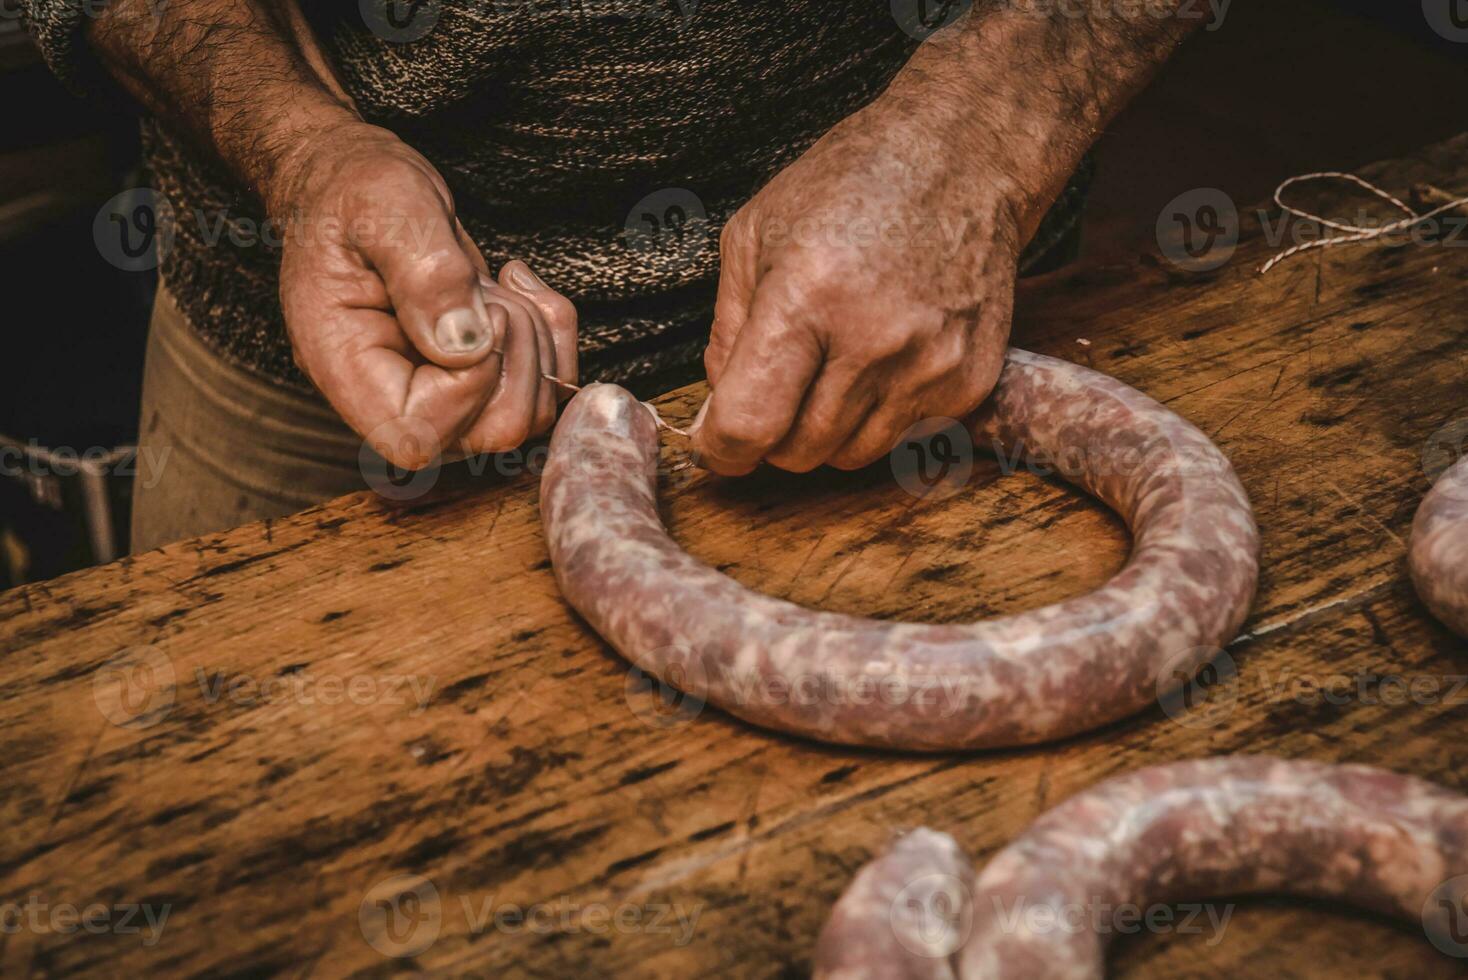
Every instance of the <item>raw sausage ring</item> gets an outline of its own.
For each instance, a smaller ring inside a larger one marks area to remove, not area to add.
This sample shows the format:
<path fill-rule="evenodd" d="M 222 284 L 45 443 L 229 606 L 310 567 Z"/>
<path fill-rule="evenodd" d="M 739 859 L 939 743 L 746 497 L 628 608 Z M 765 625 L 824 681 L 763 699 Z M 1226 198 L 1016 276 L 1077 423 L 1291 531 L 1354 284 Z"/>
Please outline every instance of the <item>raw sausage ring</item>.
<path fill-rule="evenodd" d="M 1109 916 L 1155 904 L 1263 893 L 1332 899 L 1423 925 L 1434 946 L 1454 956 L 1468 955 L 1461 923 L 1468 897 L 1468 799 L 1427 782 L 1379 769 L 1239 756 L 1155 766 L 1114 778 L 1081 793 L 1045 814 L 992 859 L 977 878 L 953 838 L 927 829 L 908 833 L 862 869 L 836 904 L 817 942 L 814 975 L 819 980 L 862 980 L 888 977 L 1005 980 L 1089 980 L 1104 977 L 1106 945 L 1121 928 Z"/>
<path fill-rule="evenodd" d="M 1461 636 L 1468 638 L 1468 457 L 1443 473 L 1424 499 L 1415 516 L 1409 544 L 1409 568 L 1416 592 L 1434 616 Z"/>
<path fill-rule="evenodd" d="M 615 385 L 590 385 L 571 400 L 555 431 L 541 485 L 541 510 L 553 568 L 563 595 L 608 642 L 639 667 L 686 692 L 756 724 L 834 743 L 944 750 L 1033 744 L 1086 731 L 1136 712 L 1191 676 L 1236 634 L 1247 612 L 1257 581 L 1258 536 L 1248 500 L 1227 460 L 1200 431 L 1150 398 L 1102 374 L 1052 358 L 1012 349 L 995 393 L 967 423 L 976 444 L 1059 461 L 1066 476 L 1116 510 L 1132 529 L 1135 544 L 1126 566 L 1103 588 L 1049 607 L 972 624 L 927 625 L 880 621 L 812 610 L 756 593 L 689 556 L 670 538 L 658 515 L 656 494 L 657 430 L 650 410 Z"/>

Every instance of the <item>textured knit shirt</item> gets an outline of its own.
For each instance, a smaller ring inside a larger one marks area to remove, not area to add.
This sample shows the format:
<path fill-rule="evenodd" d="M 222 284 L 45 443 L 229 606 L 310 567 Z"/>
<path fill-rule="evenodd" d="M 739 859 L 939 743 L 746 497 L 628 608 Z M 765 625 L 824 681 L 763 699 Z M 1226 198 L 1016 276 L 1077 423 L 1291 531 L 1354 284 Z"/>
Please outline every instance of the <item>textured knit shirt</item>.
<path fill-rule="evenodd" d="M 721 225 L 765 182 L 838 122 L 877 96 L 919 43 L 897 25 L 889 0 L 460 0 L 363 0 L 357 3 L 303 1 L 303 7 L 325 51 L 366 120 L 392 130 L 437 166 L 453 192 L 459 217 L 492 268 L 519 257 L 578 305 L 583 378 L 621 381 L 648 395 L 696 378 L 713 313 Z M 235 364 L 285 384 L 308 387 L 292 361 L 278 299 L 279 248 L 245 235 L 222 234 L 221 218 L 250 230 L 261 220 L 260 206 L 214 164 L 153 119 L 143 119 L 144 153 L 152 187 L 173 209 L 175 232 L 160 266 L 165 285 L 209 346 Z M 52 69 L 78 89 L 101 77 L 81 38 L 82 0 L 21 0 L 29 25 Z M 1025 265 L 1040 259 L 1076 222 L 1084 187 L 1080 178 L 1064 193 L 1027 252 Z"/>

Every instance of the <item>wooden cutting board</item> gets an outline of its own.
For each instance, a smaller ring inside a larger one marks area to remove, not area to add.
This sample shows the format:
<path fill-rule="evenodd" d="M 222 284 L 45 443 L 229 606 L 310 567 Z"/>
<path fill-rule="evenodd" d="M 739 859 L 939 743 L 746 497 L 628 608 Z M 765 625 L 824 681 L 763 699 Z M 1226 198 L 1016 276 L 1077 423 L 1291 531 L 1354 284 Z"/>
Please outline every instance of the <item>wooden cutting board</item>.
<path fill-rule="evenodd" d="M 1258 278 L 1279 214 L 1245 210 L 1237 255 L 1212 273 L 1187 272 L 1160 255 L 1024 284 L 1014 342 L 1113 374 L 1196 422 L 1234 460 L 1263 528 L 1262 582 L 1254 612 L 1216 683 L 1194 691 L 1192 711 L 1156 710 L 1062 745 L 1012 752 L 922 757 L 830 748 L 770 734 L 647 689 L 560 601 L 542 546 L 534 474 L 444 477 L 429 495 L 397 505 L 366 491 L 280 521 L 251 525 L 0 595 L 0 901 L 106 908 L 110 925 L 93 931 L 64 917 L 0 936 L 0 971 L 384 976 L 405 968 L 493 976 L 799 976 L 834 897 L 894 830 L 925 824 L 951 832 L 982 861 L 1049 806 L 1111 774 L 1181 758 L 1243 751 L 1384 765 L 1468 790 L 1468 654 L 1417 602 L 1404 577 L 1404 540 L 1450 422 L 1468 419 L 1468 236 L 1446 243 L 1315 251 Z M 902 491 L 886 462 L 861 473 L 718 480 L 678 466 L 682 449 L 671 444 L 664 498 L 672 532 L 689 550 L 752 587 L 822 608 L 893 618 L 960 620 L 1031 608 L 1099 585 L 1125 561 L 1126 529 L 1099 505 L 1062 484 L 979 461 L 966 491 L 939 502 Z M 1221 934 L 1173 928 L 1122 940 L 1112 958 L 1118 976 L 1439 975 L 1461 965 L 1433 951 L 1418 928 L 1289 901 L 1241 901 Z M 1468 135 L 1367 172 L 1399 194 L 1415 181 L 1468 190 Z M 1302 199 L 1349 216 L 1370 201 L 1335 187 L 1302 189 Z M 704 393 L 695 386 L 661 400 L 670 417 L 687 421 Z"/>

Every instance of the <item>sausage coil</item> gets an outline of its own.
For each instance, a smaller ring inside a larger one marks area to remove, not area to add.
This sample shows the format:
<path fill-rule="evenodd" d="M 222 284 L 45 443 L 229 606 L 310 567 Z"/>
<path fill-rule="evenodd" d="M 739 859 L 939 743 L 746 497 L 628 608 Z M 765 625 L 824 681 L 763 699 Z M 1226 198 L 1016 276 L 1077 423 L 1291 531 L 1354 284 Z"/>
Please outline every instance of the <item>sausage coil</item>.
<path fill-rule="evenodd" d="M 1443 473 L 1420 505 L 1414 519 L 1408 550 L 1409 569 L 1417 593 L 1433 615 L 1459 635 L 1468 639 L 1468 457 Z"/>
<path fill-rule="evenodd" d="M 977 444 L 1059 465 L 1064 476 L 1118 511 L 1133 532 L 1134 546 L 1125 567 L 1101 589 L 1044 608 L 971 624 L 935 625 L 879 621 L 805 608 L 754 592 L 689 556 L 670 538 L 657 513 L 657 429 L 650 409 L 616 385 L 589 385 L 571 400 L 554 433 L 541 486 L 541 511 L 554 571 L 563 595 L 597 632 L 640 669 L 755 724 L 828 742 L 927 750 L 973 749 L 1039 743 L 1094 729 L 1143 709 L 1171 687 L 1184 683 L 1238 632 L 1257 586 L 1258 535 L 1249 502 L 1227 459 L 1199 430 L 1145 395 L 1097 372 L 1052 358 L 1012 349 L 994 395 L 965 423 Z"/>
<path fill-rule="evenodd" d="M 1113 909 L 1260 893 L 1330 899 L 1421 925 L 1437 948 L 1456 956 L 1468 955 L 1463 926 L 1468 914 L 1468 798 L 1420 780 L 1371 767 L 1236 756 L 1164 765 L 1119 776 L 1080 793 L 1045 814 L 991 860 L 977 878 L 955 842 L 944 834 L 925 829 L 906 834 L 860 871 L 837 903 L 817 942 L 814 975 L 819 980 L 981 980 L 1098 980 L 1104 975 L 1107 944 L 1118 930 Z"/>

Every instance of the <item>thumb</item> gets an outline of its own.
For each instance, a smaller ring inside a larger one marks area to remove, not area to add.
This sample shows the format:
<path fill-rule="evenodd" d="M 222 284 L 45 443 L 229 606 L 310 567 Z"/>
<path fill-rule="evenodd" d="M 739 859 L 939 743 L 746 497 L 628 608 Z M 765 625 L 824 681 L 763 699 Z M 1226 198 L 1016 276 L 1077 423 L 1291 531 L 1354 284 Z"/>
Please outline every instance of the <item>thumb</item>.
<path fill-rule="evenodd" d="M 399 325 L 419 353 L 429 362 L 445 368 L 466 368 L 482 362 L 499 344 L 501 338 L 479 289 L 479 257 L 468 253 L 474 244 L 459 236 L 454 218 L 437 192 L 415 195 L 413 200 L 385 203 L 380 213 L 404 215 L 399 232 L 367 236 L 355 233 L 353 243 L 382 278 Z M 361 227 L 387 224 L 380 216 Z"/>

